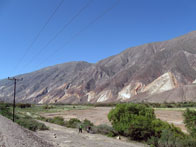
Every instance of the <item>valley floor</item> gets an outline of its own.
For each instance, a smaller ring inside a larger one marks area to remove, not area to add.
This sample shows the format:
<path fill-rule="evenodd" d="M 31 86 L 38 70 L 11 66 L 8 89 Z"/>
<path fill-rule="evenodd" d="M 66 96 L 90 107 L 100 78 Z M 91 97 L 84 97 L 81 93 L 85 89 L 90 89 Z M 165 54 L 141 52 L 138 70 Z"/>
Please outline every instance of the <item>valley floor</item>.
<path fill-rule="evenodd" d="M 69 120 L 71 118 L 77 118 L 81 120 L 87 119 L 94 123 L 96 125 L 104 124 L 111 125 L 107 117 L 108 114 L 112 107 L 91 107 L 86 109 L 80 110 L 74 110 L 64 111 L 53 113 L 40 113 L 42 116 L 47 117 L 51 117 L 60 116 L 64 118 L 65 120 Z M 155 109 L 155 111 L 156 117 L 171 124 L 173 124 L 178 127 L 184 132 L 187 133 L 186 127 L 185 126 L 183 122 L 184 118 L 183 117 L 183 110 L 186 110 L 184 109 L 176 109 L 170 108 L 172 109 L 164 108 L 157 108 L 159 109 Z"/>
<path fill-rule="evenodd" d="M 39 131 L 37 132 L 38 136 L 39 136 L 45 140 L 50 141 L 48 142 L 53 143 L 54 146 L 59 147 L 144 147 L 148 145 L 146 145 L 135 142 L 128 142 L 119 140 L 105 136 L 97 134 L 90 134 L 84 131 L 82 131 L 84 132 L 79 134 L 77 129 L 73 129 L 64 127 L 58 125 L 45 122 L 41 122 L 44 123 L 45 123 L 45 125 L 49 127 L 49 130 L 45 131 Z M 55 135 L 56 133 L 56 139 L 55 137 L 54 133 Z"/>

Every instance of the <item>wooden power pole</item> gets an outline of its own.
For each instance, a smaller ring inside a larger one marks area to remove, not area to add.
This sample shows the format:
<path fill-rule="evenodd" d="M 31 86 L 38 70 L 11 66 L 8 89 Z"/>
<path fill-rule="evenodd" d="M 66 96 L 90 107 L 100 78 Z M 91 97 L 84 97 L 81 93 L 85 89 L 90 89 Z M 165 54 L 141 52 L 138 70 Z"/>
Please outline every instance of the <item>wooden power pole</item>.
<path fill-rule="evenodd" d="M 12 78 L 8 77 L 8 80 L 10 80 L 14 81 L 14 93 L 13 106 L 13 123 L 15 120 L 15 104 L 16 90 L 16 85 L 17 81 L 22 81 L 23 79 L 24 78 L 18 79 L 14 77 Z"/>

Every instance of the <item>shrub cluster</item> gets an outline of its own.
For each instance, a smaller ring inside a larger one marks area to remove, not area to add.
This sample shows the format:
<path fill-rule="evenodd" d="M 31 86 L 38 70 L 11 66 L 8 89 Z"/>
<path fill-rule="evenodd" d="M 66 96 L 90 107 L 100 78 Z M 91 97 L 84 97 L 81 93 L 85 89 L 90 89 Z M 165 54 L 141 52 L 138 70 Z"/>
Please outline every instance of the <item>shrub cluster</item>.
<path fill-rule="evenodd" d="M 110 137 L 113 137 L 117 135 L 117 132 L 113 129 L 114 128 L 105 124 L 103 124 L 96 126 L 92 127 L 93 132 L 99 134 L 106 135 Z"/>
<path fill-rule="evenodd" d="M 3 116 L 8 117 L 6 118 L 12 119 L 12 114 L 10 109 L 9 104 L 0 103 L 0 114 Z"/>
<path fill-rule="evenodd" d="M 18 103 L 17 102 L 16 107 L 25 108 L 29 108 L 33 105 L 26 103 L 28 104 Z"/>
<path fill-rule="evenodd" d="M 94 124 L 89 120 L 85 119 L 84 121 L 80 121 L 79 119 L 75 118 L 71 118 L 70 120 L 66 121 L 61 117 L 47 118 L 41 116 L 37 119 L 41 119 L 40 120 L 48 122 L 57 124 L 63 126 L 70 128 L 79 128 L 79 126 L 83 126 L 81 127 L 85 130 L 87 130 L 88 127 L 91 127 L 91 129 L 90 133 L 96 134 L 100 134 L 105 135 L 112 137 L 117 135 L 117 133 L 112 127 L 105 124 L 100 125 L 96 126 L 94 126 Z"/>
<path fill-rule="evenodd" d="M 48 130 L 48 127 L 44 126 L 46 125 L 42 123 L 40 123 L 30 117 L 26 116 L 27 117 L 23 117 L 16 119 L 16 123 L 17 123 L 22 126 L 28 129 L 33 131 L 40 130 Z"/>
<path fill-rule="evenodd" d="M 173 103 L 175 102 L 171 103 L 165 103 L 167 102 L 163 103 L 141 103 L 148 107 L 150 106 L 154 108 L 181 108 L 192 107 L 196 107 L 196 102 L 183 102 Z"/>
<path fill-rule="evenodd" d="M 183 115 L 184 115 L 185 120 L 184 121 L 185 124 L 188 129 L 188 130 L 192 137 L 193 136 L 195 139 L 196 137 L 196 111 L 194 110 L 186 109 L 186 110 Z"/>
<path fill-rule="evenodd" d="M 70 120 L 65 122 L 65 126 L 69 128 L 78 128 L 82 123 L 79 119 L 75 118 L 71 118 Z"/>
<path fill-rule="evenodd" d="M 64 119 L 63 118 L 59 116 L 52 118 L 46 118 L 41 116 L 37 119 L 39 119 L 43 121 L 52 123 L 64 126 L 65 124 Z"/>
<path fill-rule="evenodd" d="M 108 118 L 112 124 L 113 128 L 121 135 L 128 137 L 133 140 L 139 141 L 143 141 L 154 140 L 158 140 L 163 137 L 163 130 L 165 130 L 171 132 L 174 136 L 175 137 L 182 138 L 185 136 L 181 131 L 179 128 L 174 127 L 174 126 L 160 120 L 161 119 L 156 119 L 153 109 L 142 104 L 134 104 L 128 103 L 130 104 L 119 104 L 113 109 L 109 112 L 108 117 Z M 156 143 L 155 141 L 154 144 Z"/>
<path fill-rule="evenodd" d="M 44 104 L 43 109 L 51 109 L 56 108 L 54 106 L 50 105 L 45 105 Z"/>
<path fill-rule="evenodd" d="M 17 123 L 22 126 L 28 129 L 33 131 L 40 130 L 47 130 L 48 128 L 42 123 L 40 123 L 36 121 L 30 117 L 28 116 L 22 117 L 18 115 L 15 115 L 15 119 L 16 123 Z M 10 107 L 12 105 L 1 103 L 0 106 L 0 114 L 8 118 L 8 119 L 12 119 L 12 117 L 13 113 L 11 112 L 12 108 L 11 110 Z"/>

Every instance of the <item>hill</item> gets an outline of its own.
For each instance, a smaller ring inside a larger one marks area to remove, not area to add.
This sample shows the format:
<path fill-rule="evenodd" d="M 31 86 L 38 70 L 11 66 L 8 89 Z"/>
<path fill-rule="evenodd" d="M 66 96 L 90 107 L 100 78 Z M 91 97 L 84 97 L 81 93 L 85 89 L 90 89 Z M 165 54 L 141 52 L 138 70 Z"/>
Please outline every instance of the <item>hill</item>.
<path fill-rule="evenodd" d="M 129 48 L 117 55 L 102 60 L 95 64 L 84 62 L 73 62 L 57 65 L 42 69 L 41 70 L 26 74 L 17 76 L 18 77 L 23 77 L 24 81 L 18 82 L 17 89 L 17 101 L 20 102 L 43 103 L 89 103 L 104 102 L 127 101 L 135 101 L 140 102 L 144 101 L 151 102 L 173 102 L 196 101 L 195 91 L 196 89 L 195 81 L 196 77 L 196 31 L 184 35 L 167 41 L 151 43 L 135 47 Z M 7 101 L 11 101 L 12 99 L 13 83 L 5 79 L 0 81 L 0 100 Z"/>

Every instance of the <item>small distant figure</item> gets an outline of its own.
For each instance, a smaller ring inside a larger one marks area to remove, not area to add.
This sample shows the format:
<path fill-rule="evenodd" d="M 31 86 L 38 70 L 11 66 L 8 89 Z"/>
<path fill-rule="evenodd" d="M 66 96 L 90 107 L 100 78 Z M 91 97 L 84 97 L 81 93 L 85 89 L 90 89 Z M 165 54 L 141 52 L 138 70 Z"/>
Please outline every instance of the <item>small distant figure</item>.
<path fill-rule="evenodd" d="M 79 133 L 82 133 L 82 125 L 80 125 L 79 128 Z"/>
<path fill-rule="evenodd" d="M 91 131 L 91 127 L 89 125 L 87 128 L 87 133 L 90 133 Z"/>
<path fill-rule="evenodd" d="M 57 136 L 58 135 L 54 134 L 54 138 L 57 138 Z"/>

